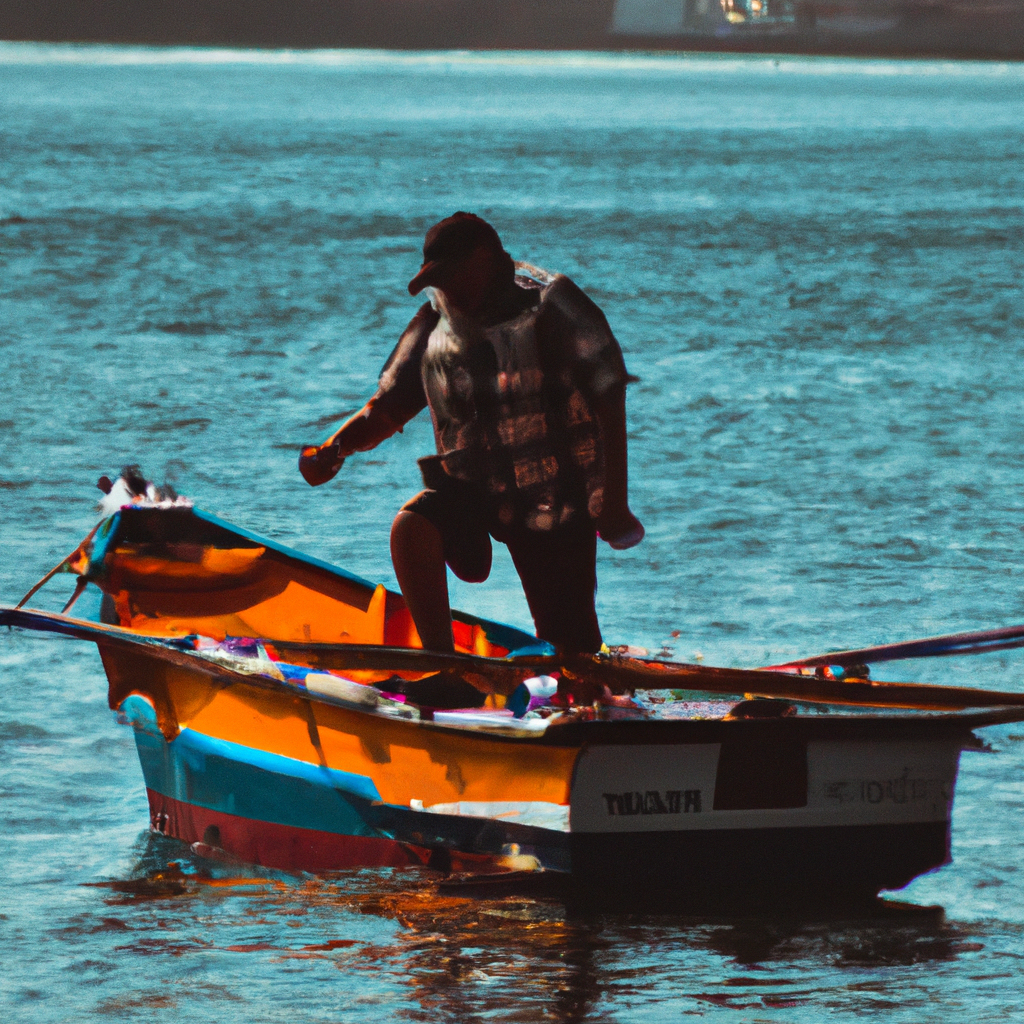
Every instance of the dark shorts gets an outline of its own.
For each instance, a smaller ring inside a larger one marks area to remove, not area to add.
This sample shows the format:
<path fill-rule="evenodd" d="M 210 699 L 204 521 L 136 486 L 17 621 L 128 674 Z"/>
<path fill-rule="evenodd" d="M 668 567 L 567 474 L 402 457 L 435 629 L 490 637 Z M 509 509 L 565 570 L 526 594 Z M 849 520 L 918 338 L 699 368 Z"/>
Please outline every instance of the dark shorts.
<path fill-rule="evenodd" d="M 596 530 L 590 517 L 578 516 L 552 531 L 534 531 L 521 527 L 506 527 L 497 522 L 492 501 L 474 485 L 448 477 L 440 488 L 423 490 L 403 506 L 403 510 L 415 512 L 430 521 L 441 534 L 446 562 L 457 577 L 467 582 L 481 582 L 489 576 L 492 554 L 491 537 L 506 545 L 521 580 L 538 636 L 562 649 L 578 652 L 597 652 L 603 644 L 595 608 L 596 576 Z"/>

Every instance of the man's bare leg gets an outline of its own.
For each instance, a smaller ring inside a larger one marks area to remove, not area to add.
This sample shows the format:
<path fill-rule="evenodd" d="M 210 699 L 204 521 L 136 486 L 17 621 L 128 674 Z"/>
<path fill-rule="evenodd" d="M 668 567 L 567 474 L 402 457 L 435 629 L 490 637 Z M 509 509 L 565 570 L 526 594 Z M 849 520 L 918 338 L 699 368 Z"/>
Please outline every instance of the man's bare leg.
<path fill-rule="evenodd" d="M 425 517 L 411 511 L 401 510 L 394 520 L 390 537 L 391 554 L 394 568 L 402 594 L 425 649 L 447 652 L 455 652 L 442 537 L 436 527 Z"/>

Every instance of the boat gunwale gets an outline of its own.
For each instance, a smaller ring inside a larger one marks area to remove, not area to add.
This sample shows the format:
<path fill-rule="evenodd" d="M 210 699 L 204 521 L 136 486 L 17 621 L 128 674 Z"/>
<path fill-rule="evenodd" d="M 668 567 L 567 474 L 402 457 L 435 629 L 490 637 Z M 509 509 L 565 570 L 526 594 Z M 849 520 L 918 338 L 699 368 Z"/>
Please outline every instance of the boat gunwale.
<path fill-rule="evenodd" d="M 121 514 L 126 511 L 137 513 L 164 513 L 176 511 L 189 514 L 228 533 L 233 534 L 286 558 L 295 560 L 311 567 L 343 578 L 347 581 L 365 587 L 372 593 L 377 584 L 319 558 L 304 553 L 224 520 L 214 514 L 193 505 L 186 505 L 164 508 L 142 505 L 126 504 L 105 519 L 97 535 L 91 559 L 102 562 L 112 539 L 116 536 Z M 104 530 L 103 524 L 110 524 Z"/>

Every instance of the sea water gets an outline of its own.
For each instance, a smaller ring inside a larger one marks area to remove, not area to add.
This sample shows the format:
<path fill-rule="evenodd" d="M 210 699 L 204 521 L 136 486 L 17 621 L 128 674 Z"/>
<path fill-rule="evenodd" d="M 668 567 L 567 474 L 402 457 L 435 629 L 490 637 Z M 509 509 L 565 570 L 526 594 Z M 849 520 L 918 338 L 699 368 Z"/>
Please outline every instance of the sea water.
<path fill-rule="evenodd" d="M 1024 69 L 1020 65 L 751 57 L 253 52 L 0 45 L 0 596 L 12 604 L 94 525 L 95 479 L 130 462 L 236 523 L 392 586 L 387 537 L 393 512 L 419 488 L 415 459 L 432 448 L 425 415 L 373 452 L 350 458 L 334 483 L 312 491 L 296 472 L 299 445 L 323 439 L 373 392 L 378 371 L 418 302 L 405 293 L 428 225 L 459 208 L 489 217 L 514 256 L 571 276 L 604 308 L 636 377 L 629 396 L 631 499 L 648 538 L 631 552 L 600 551 L 598 605 L 606 639 L 709 664 L 759 666 L 814 652 L 1022 622 L 1024 263 Z M 4 1020 L 429 1021 L 852 1021 L 874 1013 L 894 1022 L 1010 1020 L 1024 1014 L 1024 725 L 986 730 L 990 751 L 964 754 L 953 822 L 953 863 L 889 897 L 897 906 L 860 919 L 610 917 L 584 918 L 547 898 L 441 896 L 416 873 L 361 871 L 326 879 L 204 866 L 180 843 L 148 835 L 145 792 L 130 732 L 112 719 L 99 657 L 91 646 L 14 632 L 0 639 L 0 1011 Z M 880 676 L 1023 689 L 1024 652 L 876 669 Z M 530 617 L 504 552 L 486 585 L 452 585 L 457 606 L 527 627 Z M 63 576 L 40 604 L 57 609 L 71 588 Z"/>

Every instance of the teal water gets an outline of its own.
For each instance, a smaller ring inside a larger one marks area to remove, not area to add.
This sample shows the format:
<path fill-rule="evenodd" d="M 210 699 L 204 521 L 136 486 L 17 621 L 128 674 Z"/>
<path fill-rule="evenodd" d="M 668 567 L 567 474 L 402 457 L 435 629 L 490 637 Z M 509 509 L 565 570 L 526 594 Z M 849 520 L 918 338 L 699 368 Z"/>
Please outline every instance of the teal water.
<path fill-rule="evenodd" d="M 1024 621 L 1020 563 L 1024 433 L 1021 415 L 1024 68 L 1018 65 L 683 56 L 303 54 L 0 45 L 0 537 L 0 596 L 12 604 L 94 524 L 95 478 L 133 460 L 215 513 L 391 586 L 387 533 L 395 509 L 418 488 L 415 458 L 431 448 L 425 418 L 374 452 L 350 460 L 334 484 L 311 491 L 296 473 L 297 450 L 361 404 L 415 303 L 404 293 L 428 225 L 459 207 L 493 219 L 513 256 L 568 273 L 604 306 L 636 376 L 629 404 L 633 504 L 649 531 L 638 549 L 601 553 L 599 607 L 606 638 L 726 665 L 761 665 L 812 652 Z M 113 723 L 95 650 L 18 633 L 0 637 L 0 1002 L 5 1020 L 430 1021 L 852 1021 L 873 1014 L 904 1023 L 1024 1018 L 1024 725 L 986 731 L 994 752 L 964 754 L 953 826 L 953 863 L 890 898 L 910 907 L 860 919 L 578 917 L 548 899 L 439 897 L 423 875 L 366 871 L 323 880 L 215 870 L 209 879 L 181 845 L 148 835 L 144 789 L 129 732 Z M 907 664 L 885 676 L 1022 689 L 1023 653 Z M 508 559 L 501 556 L 487 585 L 453 587 L 461 608 L 527 626 L 529 618 Z M 69 588 L 66 576 L 46 605 L 58 608 Z"/>

